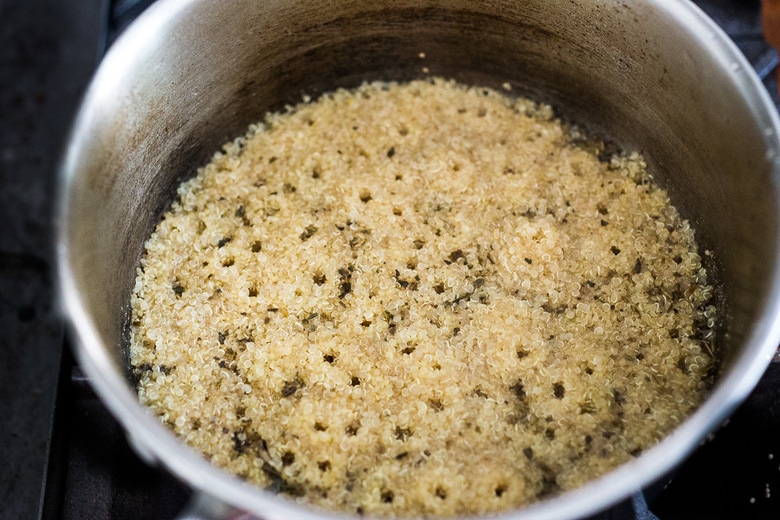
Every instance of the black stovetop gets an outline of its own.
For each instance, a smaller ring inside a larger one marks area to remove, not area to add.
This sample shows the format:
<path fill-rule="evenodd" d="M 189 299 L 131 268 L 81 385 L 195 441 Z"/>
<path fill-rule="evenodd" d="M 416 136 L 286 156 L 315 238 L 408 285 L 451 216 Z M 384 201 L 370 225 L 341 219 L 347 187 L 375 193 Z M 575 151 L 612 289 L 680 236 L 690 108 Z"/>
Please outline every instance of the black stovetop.
<path fill-rule="evenodd" d="M 162 469 L 146 467 L 131 451 L 118 424 L 101 404 L 75 364 L 65 344 L 60 316 L 54 303 L 50 224 L 55 165 L 79 98 L 103 52 L 128 23 L 154 0 L 0 0 L 0 331 L 0 418 L 0 519 L 87 520 L 173 519 L 187 501 L 191 492 Z M 598 520 L 737 520 L 780 519 L 780 363 L 773 363 L 745 404 L 679 468 L 670 484 L 658 494 L 639 495 L 600 516 Z M 698 4 L 731 36 L 762 77 L 779 107 L 773 71 L 779 58 L 764 42 L 760 31 L 759 0 L 697 0 Z"/>

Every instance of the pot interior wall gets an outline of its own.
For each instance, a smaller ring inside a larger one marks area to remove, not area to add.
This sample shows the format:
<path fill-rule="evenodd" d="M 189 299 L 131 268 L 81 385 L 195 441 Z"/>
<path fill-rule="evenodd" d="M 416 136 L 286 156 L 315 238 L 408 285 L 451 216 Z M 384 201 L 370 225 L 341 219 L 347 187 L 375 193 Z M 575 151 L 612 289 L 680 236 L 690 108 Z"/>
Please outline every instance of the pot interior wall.
<path fill-rule="evenodd" d="M 174 196 L 177 184 L 195 173 L 224 142 L 243 134 L 248 124 L 262 119 L 263 114 L 337 87 L 353 87 L 368 79 L 403 80 L 437 75 L 500 89 L 508 81 L 513 92 L 551 103 L 559 113 L 628 149 L 644 152 L 658 181 L 667 188 L 683 215 L 692 220 L 702 246 L 714 252 L 709 266 L 717 272 L 728 315 L 719 343 L 726 369 L 737 359 L 769 297 L 777 247 L 777 188 L 757 107 L 740 95 L 745 80 L 730 66 L 705 53 L 706 39 L 680 31 L 654 2 L 577 1 L 568 3 L 542 1 L 477 3 L 468 1 L 287 2 L 232 2 L 172 2 L 149 9 L 146 30 L 131 30 L 117 45 L 87 98 L 82 118 L 85 139 L 75 163 L 78 174 L 69 188 L 69 251 L 80 290 L 120 374 L 127 369 L 123 345 L 129 295 L 144 242 Z"/>

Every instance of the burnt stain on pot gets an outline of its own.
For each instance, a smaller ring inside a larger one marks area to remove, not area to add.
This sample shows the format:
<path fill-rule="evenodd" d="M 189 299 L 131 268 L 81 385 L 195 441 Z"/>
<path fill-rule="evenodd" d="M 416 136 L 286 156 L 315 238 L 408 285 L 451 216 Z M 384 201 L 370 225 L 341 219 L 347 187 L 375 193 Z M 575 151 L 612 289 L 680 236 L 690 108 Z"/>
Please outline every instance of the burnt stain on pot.
<path fill-rule="evenodd" d="M 517 78 L 534 72 L 536 65 L 519 58 L 521 48 L 545 41 L 551 55 L 540 59 L 564 59 L 564 49 L 573 43 L 560 34 L 556 27 L 546 27 L 512 18 L 517 15 L 509 10 L 492 13 L 478 13 L 465 9 L 418 8 L 389 8 L 334 17 L 325 21 L 310 23 L 304 17 L 282 47 L 292 48 L 316 34 L 318 40 L 329 42 L 297 53 L 279 53 L 288 59 L 261 65 L 267 72 L 262 78 L 245 78 L 236 87 L 239 99 L 273 99 L 272 103 L 251 109 L 260 118 L 264 112 L 276 112 L 300 102 L 300 90 L 280 88 L 276 85 L 306 85 L 306 94 L 312 98 L 350 83 L 356 84 L 366 71 L 375 71 L 377 53 L 381 54 L 384 63 L 392 64 L 385 73 L 387 80 L 406 80 L 423 75 L 417 52 L 403 52 L 410 47 L 425 51 L 430 74 L 443 74 L 467 83 L 471 82 L 484 83 L 499 90 L 506 81 L 506 70 L 512 70 Z M 518 53 L 499 50 L 494 44 L 495 40 L 503 41 L 508 33 L 519 42 Z M 453 54 L 446 43 L 452 39 L 472 41 L 473 45 L 463 47 L 461 52 Z M 491 67 L 495 81 L 490 81 L 491 75 L 475 74 L 470 70 L 482 70 L 487 63 Z M 344 35 L 354 33 L 353 27 L 362 27 L 361 33 L 345 40 Z M 405 27 L 403 34 L 389 28 Z M 237 108 L 226 105 L 225 110 L 235 112 Z M 309 78 L 318 78 L 313 85 Z"/>

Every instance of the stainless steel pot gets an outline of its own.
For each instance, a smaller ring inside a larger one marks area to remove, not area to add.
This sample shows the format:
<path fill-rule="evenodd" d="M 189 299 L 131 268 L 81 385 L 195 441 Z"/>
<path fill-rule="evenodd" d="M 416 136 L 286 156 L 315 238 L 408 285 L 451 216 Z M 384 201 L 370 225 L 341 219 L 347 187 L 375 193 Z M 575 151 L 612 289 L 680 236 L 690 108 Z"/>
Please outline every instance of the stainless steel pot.
<path fill-rule="evenodd" d="M 63 308 L 70 321 L 78 361 L 143 457 L 166 467 L 201 493 L 187 514 L 191 517 L 233 518 L 240 509 L 262 518 L 321 518 L 328 515 L 302 508 L 223 473 L 192 452 L 137 403 L 126 360 L 126 332 L 129 296 L 143 243 L 180 184 L 224 142 L 239 135 L 265 112 L 339 86 L 355 86 L 365 79 L 410 79 L 432 74 L 493 87 L 509 82 L 514 91 L 552 103 L 561 113 L 628 148 L 644 151 L 655 176 L 695 228 L 717 282 L 725 313 L 717 343 L 721 353 L 721 373 L 708 400 L 665 440 L 635 460 L 587 486 L 505 515 L 517 519 L 573 518 L 598 511 L 664 475 L 728 415 L 758 381 L 780 340 L 780 255 L 780 121 L 759 81 L 731 41 L 692 4 L 678 0 L 584 0 L 558 1 L 382 0 L 264 0 L 159 0 L 120 38 L 103 61 L 80 109 L 62 166 L 58 218 L 58 262 Z"/>

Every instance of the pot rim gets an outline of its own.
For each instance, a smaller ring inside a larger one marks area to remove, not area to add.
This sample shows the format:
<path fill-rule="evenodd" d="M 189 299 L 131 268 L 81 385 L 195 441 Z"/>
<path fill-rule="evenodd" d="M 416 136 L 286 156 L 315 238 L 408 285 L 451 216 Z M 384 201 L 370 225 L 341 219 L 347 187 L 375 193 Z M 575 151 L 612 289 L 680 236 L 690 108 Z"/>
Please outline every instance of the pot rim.
<path fill-rule="evenodd" d="M 245 510 L 257 513 L 268 519 L 297 518 L 303 519 L 344 518 L 345 514 L 311 509 L 247 483 L 214 466 L 179 440 L 141 405 L 103 346 L 97 326 L 89 313 L 73 274 L 68 238 L 71 232 L 69 197 L 84 151 L 77 143 L 83 143 L 103 98 L 111 93 L 111 85 L 120 79 L 124 63 L 137 53 L 138 44 L 169 24 L 198 0 L 158 0 L 139 17 L 112 46 L 101 63 L 82 102 L 60 166 L 56 214 L 56 250 L 58 290 L 61 309 L 68 323 L 71 342 L 79 364 L 102 400 L 120 422 L 139 454 L 149 462 L 159 462 L 194 489 Z M 637 458 L 578 488 L 516 510 L 504 512 L 494 517 L 509 520 L 551 520 L 578 517 L 598 512 L 620 501 L 666 474 L 686 456 L 744 400 L 757 383 L 772 359 L 780 339 L 780 264 L 779 257 L 771 269 L 773 296 L 765 305 L 765 312 L 745 342 L 749 346 L 701 406 L 668 436 Z M 749 102 L 753 116 L 765 129 L 766 160 L 772 163 L 773 178 L 780 178 L 780 119 L 769 96 L 747 60 L 724 32 L 693 3 L 674 0 L 647 0 L 646 4 L 662 12 L 705 45 L 730 71 L 731 76 Z"/>

